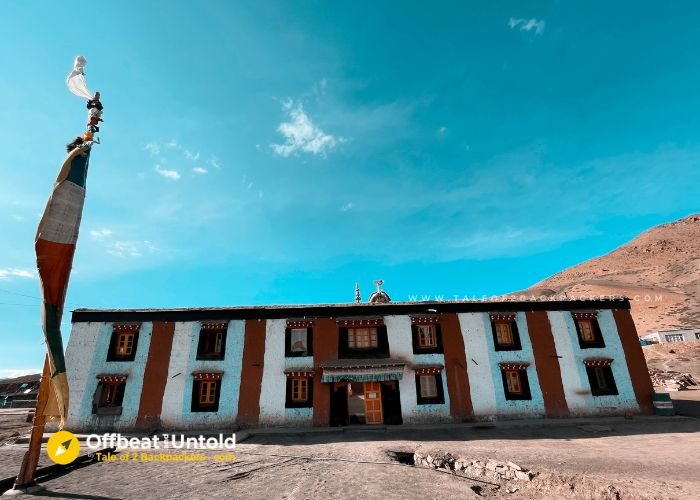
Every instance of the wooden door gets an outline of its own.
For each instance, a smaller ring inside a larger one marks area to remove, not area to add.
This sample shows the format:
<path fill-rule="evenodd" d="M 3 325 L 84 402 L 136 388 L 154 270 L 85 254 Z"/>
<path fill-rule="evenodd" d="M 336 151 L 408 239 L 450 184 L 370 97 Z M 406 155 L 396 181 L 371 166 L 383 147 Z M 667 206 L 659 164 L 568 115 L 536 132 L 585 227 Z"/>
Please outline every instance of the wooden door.
<path fill-rule="evenodd" d="M 364 387 L 365 415 L 365 420 L 366 424 L 379 424 L 383 423 L 383 418 L 380 383 L 376 382 L 365 382 Z"/>

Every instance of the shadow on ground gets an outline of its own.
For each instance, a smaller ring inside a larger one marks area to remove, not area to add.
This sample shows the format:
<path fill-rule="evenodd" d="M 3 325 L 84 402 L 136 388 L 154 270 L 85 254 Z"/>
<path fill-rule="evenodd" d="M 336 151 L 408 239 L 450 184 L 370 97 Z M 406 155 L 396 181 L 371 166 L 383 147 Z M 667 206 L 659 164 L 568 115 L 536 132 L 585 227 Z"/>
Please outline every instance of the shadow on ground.
<path fill-rule="evenodd" d="M 627 436 L 675 433 L 700 433 L 700 419 L 672 417 L 646 417 L 629 419 L 578 419 L 574 421 L 555 421 L 543 420 L 539 423 L 521 426 L 498 423 L 485 423 L 471 426 L 449 425 L 433 428 L 402 428 L 398 426 L 351 426 L 332 429 L 336 432 L 304 432 L 297 429 L 291 429 L 286 433 L 282 432 L 253 434 L 245 443 L 287 445 L 342 442 L 383 441 L 408 440 L 417 441 L 472 441 L 496 439 L 522 441 L 547 439 L 567 441 L 612 436 Z M 700 411 L 697 400 L 690 405 L 694 411 Z"/>

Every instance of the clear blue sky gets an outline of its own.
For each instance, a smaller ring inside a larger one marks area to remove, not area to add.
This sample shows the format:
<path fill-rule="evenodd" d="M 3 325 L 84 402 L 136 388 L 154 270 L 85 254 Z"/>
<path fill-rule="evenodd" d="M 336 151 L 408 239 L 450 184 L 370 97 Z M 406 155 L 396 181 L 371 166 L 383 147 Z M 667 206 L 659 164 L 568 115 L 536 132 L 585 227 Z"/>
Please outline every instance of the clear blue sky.
<path fill-rule="evenodd" d="M 700 142 L 699 4 L 695 2 L 494 2 L 283 2 L 114 2 L 85 5 L 35 1 L 3 2 L 0 20 L 0 131 L 4 147 L 0 153 L 0 376 L 42 366 L 43 352 L 32 238 L 68 141 L 84 128 L 85 102 L 67 92 L 64 81 L 76 54 L 86 55 L 88 86 L 102 92 L 105 109 L 101 145 L 93 150 L 85 210 L 64 317 L 64 340 L 68 339 L 70 310 L 80 306 L 104 308 L 348 302 L 359 280 L 365 299 L 379 277 L 394 300 L 408 300 L 412 295 L 481 296 L 520 290 L 570 265 L 612 250 L 648 227 L 698 211 Z"/>

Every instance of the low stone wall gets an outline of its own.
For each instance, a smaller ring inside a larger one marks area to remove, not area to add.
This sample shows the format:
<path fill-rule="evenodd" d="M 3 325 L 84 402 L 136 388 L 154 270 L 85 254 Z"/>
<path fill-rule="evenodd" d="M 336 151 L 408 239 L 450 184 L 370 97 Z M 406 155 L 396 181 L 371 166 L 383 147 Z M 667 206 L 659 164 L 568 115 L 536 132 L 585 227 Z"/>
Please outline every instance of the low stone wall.
<path fill-rule="evenodd" d="M 523 480 L 530 481 L 538 474 L 509 461 L 501 462 L 490 459 L 485 461 L 466 458 L 442 451 L 434 450 L 428 451 L 419 449 L 414 452 L 414 466 L 445 470 L 471 477 L 477 478 L 511 480 Z"/>

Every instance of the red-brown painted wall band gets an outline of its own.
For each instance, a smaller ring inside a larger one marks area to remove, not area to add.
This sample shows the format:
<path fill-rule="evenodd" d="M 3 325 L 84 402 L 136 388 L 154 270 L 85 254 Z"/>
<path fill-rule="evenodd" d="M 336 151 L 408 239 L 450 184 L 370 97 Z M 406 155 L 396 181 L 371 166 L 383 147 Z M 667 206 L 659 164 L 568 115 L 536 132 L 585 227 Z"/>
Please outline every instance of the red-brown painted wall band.
<path fill-rule="evenodd" d="M 652 395 L 654 391 L 648 370 L 646 362 L 630 310 L 626 309 L 613 310 L 613 312 L 618 332 L 622 345 L 636 398 L 642 412 L 653 412 Z"/>
<path fill-rule="evenodd" d="M 550 323 L 546 311 L 528 311 L 526 315 L 527 325 L 534 356 L 535 364 L 540 386 L 543 395 L 546 417 L 561 417 L 568 416 L 569 412 L 562 381 L 562 376 Z"/>
<path fill-rule="evenodd" d="M 315 320 L 313 327 L 313 337 L 314 367 L 315 371 L 313 395 L 313 426 L 330 426 L 330 414 L 331 384 L 321 382 L 322 371 L 319 365 L 325 361 L 337 359 L 339 337 L 338 328 L 334 319 L 328 318 Z"/>
<path fill-rule="evenodd" d="M 136 424 L 137 429 L 160 428 L 160 418 L 164 393 L 167 382 L 168 372 L 175 326 L 175 322 L 167 322 L 153 321 L 152 334 L 146 363 L 143 378 L 143 385 Z"/>
<path fill-rule="evenodd" d="M 240 390 L 238 408 L 237 423 L 242 426 L 254 426 L 258 425 L 260 409 L 260 396 L 263 373 L 266 332 L 266 320 L 246 320 L 245 327 Z"/>
<path fill-rule="evenodd" d="M 457 314 L 441 314 L 440 319 L 440 326 L 443 344 L 444 356 L 451 415 L 455 421 L 460 422 L 474 419 L 474 414 L 470 391 L 464 342 L 459 321 Z"/>

